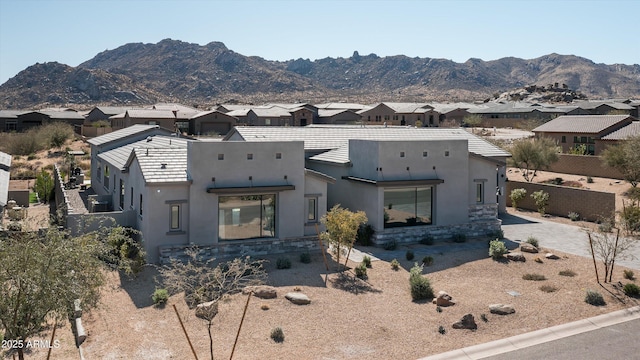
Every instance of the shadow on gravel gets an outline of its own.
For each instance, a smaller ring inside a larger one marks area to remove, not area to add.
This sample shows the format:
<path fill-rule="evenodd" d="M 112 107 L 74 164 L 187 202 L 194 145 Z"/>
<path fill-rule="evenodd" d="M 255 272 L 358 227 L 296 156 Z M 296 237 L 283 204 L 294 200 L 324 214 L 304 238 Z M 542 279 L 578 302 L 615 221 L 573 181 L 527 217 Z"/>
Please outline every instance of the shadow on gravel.
<path fill-rule="evenodd" d="M 502 220 L 502 225 L 510 225 L 527 224 L 538 223 L 538 222 L 525 219 L 521 217 L 510 214 L 504 213 L 506 214 L 500 214 L 499 218 Z"/>

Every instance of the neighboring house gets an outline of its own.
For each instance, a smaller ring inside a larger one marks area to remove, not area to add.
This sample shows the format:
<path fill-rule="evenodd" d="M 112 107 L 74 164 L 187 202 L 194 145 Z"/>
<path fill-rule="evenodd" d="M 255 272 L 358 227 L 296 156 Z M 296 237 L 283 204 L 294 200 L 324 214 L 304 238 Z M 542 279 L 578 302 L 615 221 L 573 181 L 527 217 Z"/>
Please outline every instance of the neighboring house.
<path fill-rule="evenodd" d="M 362 117 L 358 114 L 352 110 L 344 109 L 318 109 L 318 118 L 317 123 L 322 124 L 354 124 L 360 121 Z"/>
<path fill-rule="evenodd" d="M 238 119 L 221 111 L 214 110 L 197 113 L 189 118 L 188 133 L 195 135 L 202 135 L 213 134 L 226 135 L 237 123 Z"/>
<path fill-rule="evenodd" d="M 363 122 L 370 124 L 380 125 L 384 123 L 387 125 L 398 125 L 403 126 L 407 125 L 416 126 L 418 122 L 427 127 L 435 127 L 439 126 L 439 115 L 429 104 L 423 103 L 406 103 L 384 102 L 372 106 L 368 109 L 357 111 L 362 117 Z"/>
<path fill-rule="evenodd" d="M 508 102 L 504 103 L 487 103 L 482 106 L 469 109 L 469 113 L 481 116 L 483 120 L 481 126 L 486 127 L 523 127 L 529 122 L 545 122 L 567 113 L 575 109 L 575 106 L 559 106 L 537 103 L 513 102 Z"/>
<path fill-rule="evenodd" d="M 0 152 L 0 216 L 3 216 L 3 211 L 8 202 L 8 198 L 10 175 L 10 171 L 12 156 L 3 152 Z"/>
<path fill-rule="evenodd" d="M 238 119 L 238 123 L 253 126 L 305 126 L 317 122 L 318 118 L 318 108 L 310 104 L 304 103 L 296 103 L 294 104 L 269 104 L 257 106 L 251 105 L 221 105 L 214 107 L 214 109 L 225 113 Z"/>
<path fill-rule="evenodd" d="M 18 130 L 18 115 L 24 113 L 26 110 L 0 110 L 0 132 L 2 131 L 9 132 Z"/>
<path fill-rule="evenodd" d="M 316 104 L 315 107 L 319 110 L 350 110 L 354 112 L 365 110 L 372 108 L 368 105 L 361 104 L 355 103 L 345 103 L 339 102 L 337 103 L 330 103 Z"/>
<path fill-rule="evenodd" d="M 582 111 L 592 115 L 607 115 L 612 113 L 632 115 L 632 114 L 636 109 L 635 107 L 628 104 L 622 102 L 612 101 L 593 100 L 591 101 L 586 101 L 578 102 L 571 104 L 575 106 Z M 568 113 L 568 115 L 578 115 L 574 112 L 572 113 Z"/>
<path fill-rule="evenodd" d="M 60 122 L 69 124 L 73 126 L 78 134 L 85 118 L 80 114 L 75 111 L 68 109 L 61 109 L 57 110 L 48 109 L 33 111 L 29 110 L 14 114 L 15 118 L 11 117 L 5 118 L 3 131 L 24 131 L 30 128 L 56 122 Z M 7 116 L 11 113 L 6 113 L 1 116 Z"/>
<path fill-rule="evenodd" d="M 116 115 L 123 114 L 128 110 L 135 109 L 132 107 L 123 107 L 101 106 L 97 106 L 90 110 L 89 112 L 85 117 L 85 124 L 89 124 L 93 123 L 97 121 L 110 121 L 109 118 Z"/>
<path fill-rule="evenodd" d="M 225 137 L 225 141 L 303 141 L 307 168 L 335 178 L 337 183 L 329 185 L 327 208 L 339 204 L 352 210 L 364 210 L 376 233 L 376 242 L 380 244 L 388 240 L 405 241 L 416 241 L 427 234 L 445 238 L 459 232 L 475 237 L 499 229 L 498 211 L 505 211 L 504 195 L 495 196 L 503 191 L 506 159 L 510 154 L 462 129 L 447 129 L 365 126 L 309 126 L 304 128 L 237 127 Z"/>
<path fill-rule="evenodd" d="M 535 136 L 553 138 L 561 147 L 563 152 L 569 152 L 571 149 L 584 144 L 589 155 L 599 155 L 604 149 L 601 143 L 596 141 L 603 137 L 632 123 L 633 118 L 628 115 L 564 115 L 550 121 L 532 130 Z"/>
<path fill-rule="evenodd" d="M 600 138 L 595 140 L 596 147 L 603 150 L 610 146 L 618 144 L 631 137 L 635 137 L 640 136 L 640 121 L 633 121 L 633 122 Z"/>
<path fill-rule="evenodd" d="M 130 109 L 121 114 L 116 115 L 109 118 L 111 122 L 111 127 L 115 130 L 123 129 L 137 124 L 144 125 L 157 125 L 167 130 L 177 131 L 176 118 L 176 113 L 170 110 L 140 109 Z"/>

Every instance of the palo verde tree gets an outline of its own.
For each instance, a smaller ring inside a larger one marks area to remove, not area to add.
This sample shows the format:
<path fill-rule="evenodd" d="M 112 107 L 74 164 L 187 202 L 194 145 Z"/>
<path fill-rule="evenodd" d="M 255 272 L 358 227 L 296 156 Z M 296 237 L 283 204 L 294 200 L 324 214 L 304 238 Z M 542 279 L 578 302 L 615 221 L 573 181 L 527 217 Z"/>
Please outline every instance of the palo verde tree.
<path fill-rule="evenodd" d="M 637 150 L 640 149 L 640 135 L 626 139 L 618 145 L 607 147 L 602 154 L 605 164 L 619 171 L 623 176 L 624 180 L 630 183 L 635 188 L 640 182 L 640 152 Z"/>
<path fill-rule="evenodd" d="M 616 259 L 623 259 L 629 256 L 629 252 L 639 240 L 630 236 L 620 236 L 620 230 L 610 226 L 601 226 L 597 231 L 589 232 L 588 235 L 594 258 L 596 257 L 600 259 L 604 266 L 605 270 L 604 282 L 611 282 L 614 267 Z M 613 220 L 606 220 L 610 224 L 615 224 Z"/>
<path fill-rule="evenodd" d="M 50 173 L 43 169 L 38 174 L 36 178 L 34 186 L 34 190 L 38 195 L 38 196 L 43 203 L 48 203 L 52 196 L 54 189 L 55 184 L 53 178 Z"/>
<path fill-rule="evenodd" d="M 82 237 L 71 237 L 66 233 L 51 227 L 47 232 L 41 235 L 36 232 L 22 232 L 10 234 L 0 240 L 0 326 L 4 331 L 4 340 L 12 340 L 20 360 L 24 359 L 24 350 L 28 345 L 29 339 L 43 331 L 49 322 L 61 322 L 68 319 L 75 299 L 80 299 L 84 310 L 92 309 L 97 304 L 103 279 L 101 268 L 101 261 L 97 258 L 101 247 L 93 239 Z"/>
<path fill-rule="evenodd" d="M 356 239 L 358 230 L 361 225 L 367 222 L 366 214 L 362 211 L 352 212 L 341 207 L 337 204 L 321 218 L 321 222 L 325 225 L 326 231 L 320 234 L 322 240 L 326 241 L 330 244 L 333 245 L 337 255 L 337 262 L 340 263 L 340 255 L 344 247 L 350 251 Z"/>
<path fill-rule="evenodd" d="M 528 182 L 532 182 L 538 171 L 549 167 L 554 162 L 558 161 L 558 147 L 553 139 L 547 138 L 529 138 L 514 141 L 513 145 L 509 149 L 512 155 L 510 161 L 515 167 L 519 168 L 524 178 Z"/>

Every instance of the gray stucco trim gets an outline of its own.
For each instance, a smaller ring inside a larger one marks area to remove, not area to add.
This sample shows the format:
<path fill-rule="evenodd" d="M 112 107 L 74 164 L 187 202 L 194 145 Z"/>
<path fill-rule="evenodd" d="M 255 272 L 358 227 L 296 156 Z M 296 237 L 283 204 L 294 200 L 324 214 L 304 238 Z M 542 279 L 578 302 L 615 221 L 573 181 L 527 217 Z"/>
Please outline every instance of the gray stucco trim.
<path fill-rule="evenodd" d="M 419 179 L 397 180 L 385 180 L 379 181 L 361 178 L 350 176 L 343 176 L 342 178 L 346 180 L 377 186 L 378 187 L 401 186 L 407 186 L 430 185 L 434 185 L 444 183 L 444 179 Z"/>
<path fill-rule="evenodd" d="M 206 189 L 207 193 L 222 194 L 251 194 L 271 192 L 277 192 L 295 190 L 295 185 L 280 185 L 278 186 L 264 186 L 242 187 L 219 187 L 221 188 L 209 187 Z"/>

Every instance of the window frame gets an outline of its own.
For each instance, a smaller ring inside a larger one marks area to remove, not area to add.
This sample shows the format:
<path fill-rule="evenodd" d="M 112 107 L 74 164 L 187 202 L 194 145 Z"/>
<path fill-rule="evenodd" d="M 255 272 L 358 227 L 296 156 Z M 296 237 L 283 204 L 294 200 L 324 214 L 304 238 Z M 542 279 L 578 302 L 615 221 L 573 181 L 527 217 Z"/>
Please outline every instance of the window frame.
<path fill-rule="evenodd" d="M 170 204 L 169 209 L 170 215 L 170 219 L 169 223 L 170 227 L 170 231 L 180 231 L 181 229 L 181 213 L 180 204 Z M 175 208 L 176 212 L 174 214 L 174 210 Z"/>

